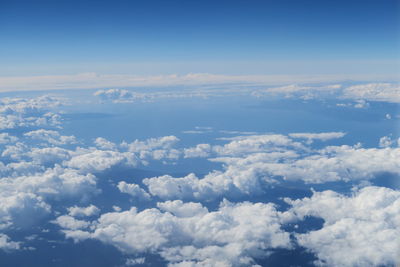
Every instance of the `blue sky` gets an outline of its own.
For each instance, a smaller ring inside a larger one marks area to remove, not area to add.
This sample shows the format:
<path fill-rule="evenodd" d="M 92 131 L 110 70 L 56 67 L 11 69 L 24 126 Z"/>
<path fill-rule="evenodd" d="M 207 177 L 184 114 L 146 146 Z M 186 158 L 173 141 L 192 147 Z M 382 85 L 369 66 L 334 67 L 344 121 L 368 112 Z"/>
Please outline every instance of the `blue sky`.
<path fill-rule="evenodd" d="M 398 72 L 399 44 L 399 1 L 239 1 L 9 1 L 1 0 L 0 5 L 0 24 L 1 38 L 0 51 L 2 76 L 69 74 L 84 72 L 146 74 L 202 72 L 228 74 L 297 74 L 388 73 L 392 74 Z"/>
<path fill-rule="evenodd" d="M 299 1 L 60 1 L 0 1 L 0 267 L 71 266 L 83 267 L 176 266 L 272 266 L 277 267 L 300 266 L 399 266 L 400 244 L 395 237 L 400 236 L 400 107 L 399 8 L 395 1 Z"/>

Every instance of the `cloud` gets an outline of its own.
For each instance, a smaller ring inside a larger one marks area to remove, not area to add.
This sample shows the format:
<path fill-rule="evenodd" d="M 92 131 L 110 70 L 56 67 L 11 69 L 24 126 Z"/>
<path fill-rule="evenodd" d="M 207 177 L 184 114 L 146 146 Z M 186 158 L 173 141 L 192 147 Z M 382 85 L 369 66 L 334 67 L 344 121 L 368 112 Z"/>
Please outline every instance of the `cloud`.
<path fill-rule="evenodd" d="M 134 101 L 136 97 L 135 96 L 132 92 L 126 90 L 116 89 L 110 89 L 106 90 L 99 90 L 94 93 L 94 95 L 99 97 L 101 100 L 106 101 L 111 101 L 115 103 L 129 103 Z"/>
<path fill-rule="evenodd" d="M 59 115 L 48 111 L 48 109 L 61 105 L 60 99 L 48 96 L 43 96 L 35 98 L 0 98 L 0 129 L 12 129 L 22 127 L 27 127 L 56 126 L 61 123 Z"/>
<path fill-rule="evenodd" d="M 72 238 L 76 241 L 84 240 L 88 238 L 97 239 L 107 244 L 112 244 L 125 253 L 136 255 L 140 253 L 158 253 L 165 259 L 173 264 L 190 262 L 194 264 L 208 263 L 212 265 L 222 262 L 234 266 L 246 266 L 254 261 L 254 259 L 265 257 L 271 248 L 291 248 L 289 234 L 281 230 L 279 212 L 277 212 L 272 204 L 252 203 L 247 202 L 234 204 L 226 201 L 222 203 L 218 210 L 210 212 L 199 204 L 193 203 L 185 203 L 177 201 L 157 204 L 164 210 L 169 210 L 164 212 L 154 208 L 138 212 L 136 208 L 121 212 L 113 212 L 104 214 L 96 221 L 92 222 L 92 230 L 86 231 L 70 229 L 63 230 L 67 238 Z"/>
<path fill-rule="evenodd" d="M 71 216 L 67 215 L 63 215 L 58 217 L 53 221 L 52 222 L 60 226 L 61 227 L 70 229 L 74 230 L 87 228 L 90 224 L 91 223 L 82 220 L 78 220 Z"/>
<path fill-rule="evenodd" d="M 273 135 L 243 136 L 223 139 L 231 142 L 224 145 L 214 145 L 200 144 L 195 147 L 184 149 L 184 157 L 217 157 L 208 159 L 214 162 L 224 163 L 222 171 L 213 171 L 200 178 L 193 173 L 183 177 L 174 177 L 167 175 L 147 178 L 142 181 L 148 188 L 151 195 L 166 199 L 186 199 L 209 200 L 224 196 L 236 197 L 243 195 L 252 196 L 262 194 L 266 186 L 281 182 L 281 178 L 287 181 L 301 181 L 314 184 L 339 181 L 355 183 L 372 179 L 383 173 L 400 174 L 400 168 L 398 161 L 400 154 L 400 148 L 362 148 L 359 144 L 352 146 L 327 146 L 320 149 L 314 149 L 306 144 L 310 141 L 304 143 L 295 141 L 287 136 L 271 134 Z M 309 138 L 324 140 L 341 137 L 344 133 L 306 133 L 288 134 L 300 139 Z"/>
<path fill-rule="evenodd" d="M 366 84 L 355 85 L 345 88 L 342 95 L 346 98 L 356 99 L 360 99 L 372 101 L 380 101 L 387 102 L 400 103 L 400 85 L 397 83 L 370 83 Z"/>
<path fill-rule="evenodd" d="M 391 147 L 393 143 L 393 141 L 390 136 L 383 136 L 385 137 L 381 137 L 379 141 L 379 147 L 385 148 L 387 147 Z"/>
<path fill-rule="evenodd" d="M 212 150 L 212 149 L 211 145 L 207 144 L 199 144 L 194 147 L 184 149 L 184 158 L 190 158 L 203 157 L 207 157 L 211 154 Z"/>
<path fill-rule="evenodd" d="M 42 217 L 46 216 L 50 213 L 51 209 L 49 201 L 61 201 L 71 199 L 77 201 L 86 199 L 99 192 L 96 186 L 96 180 L 94 176 L 90 174 L 82 175 L 75 170 L 65 169 L 59 166 L 42 172 L 26 175 L 21 175 L 13 177 L 2 177 L 0 180 L 0 228 L 6 229 L 12 226 L 24 228 L 29 227 Z"/>
<path fill-rule="evenodd" d="M 290 133 L 289 136 L 293 138 L 306 139 L 307 139 L 307 143 L 309 144 L 313 142 L 313 140 L 317 140 L 326 141 L 328 140 L 341 138 L 345 136 L 347 134 L 343 132 L 326 132 L 324 133 Z"/>
<path fill-rule="evenodd" d="M 134 198 L 140 200 L 150 200 L 151 196 L 137 184 L 129 184 L 123 181 L 120 181 L 117 186 L 120 191 L 120 192 L 129 194 L 130 195 Z"/>
<path fill-rule="evenodd" d="M 0 133 L 0 144 L 4 144 L 15 143 L 18 141 L 18 138 L 14 136 L 12 136 L 7 133 Z"/>
<path fill-rule="evenodd" d="M 75 206 L 68 208 L 69 215 L 73 217 L 78 217 L 93 216 L 99 214 L 100 210 L 100 209 L 95 206 L 93 204 L 86 207 L 81 207 Z"/>
<path fill-rule="evenodd" d="M 84 172 L 98 172 L 103 171 L 112 167 L 113 166 L 121 164 L 125 164 L 129 166 L 136 166 L 138 162 L 137 161 L 135 156 L 133 153 L 125 152 L 123 153 L 114 151 L 110 151 L 96 150 L 90 151 L 81 150 L 82 153 L 72 157 L 70 160 L 64 162 L 63 165 L 64 165 L 70 168 L 78 169 Z"/>
<path fill-rule="evenodd" d="M 317 264 L 331 266 L 391 266 L 396 264 L 400 250 L 400 242 L 396 237 L 400 236 L 400 191 L 382 187 L 365 187 L 350 196 L 346 196 L 332 191 L 314 192 L 313 197 L 296 200 L 285 199 L 292 207 L 288 213 L 300 220 L 308 216 L 314 216 L 324 219 L 324 224 L 321 229 L 295 235 L 299 244 L 316 253 L 318 260 Z"/>
<path fill-rule="evenodd" d="M 112 74 L 80 73 L 81 74 L 67 75 L 39 76 L 5 77 L 0 77 L 0 91 L 5 92 L 11 91 L 44 90 L 78 89 L 101 88 L 111 88 L 139 86 L 171 86 L 186 85 L 184 86 L 196 85 L 223 84 L 232 83 L 264 85 L 275 85 L 299 83 L 308 83 L 337 82 L 349 80 L 372 81 L 397 80 L 397 76 L 379 75 L 288 75 L 219 75 L 203 73 L 192 73 L 184 75 L 178 75 L 174 74 L 168 75 L 159 75 L 147 76 Z"/>
<path fill-rule="evenodd" d="M 52 130 L 38 129 L 40 130 L 31 131 L 24 134 L 24 136 L 31 138 L 31 139 L 44 141 L 54 145 L 58 145 L 75 144 L 77 143 L 75 136 L 61 136 L 59 132 Z"/>
<path fill-rule="evenodd" d="M 18 242 L 10 241 L 10 239 L 7 235 L 0 233 L 0 249 L 7 250 L 5 251 L 12 250 L 20 249 L 20 243 Z"/>

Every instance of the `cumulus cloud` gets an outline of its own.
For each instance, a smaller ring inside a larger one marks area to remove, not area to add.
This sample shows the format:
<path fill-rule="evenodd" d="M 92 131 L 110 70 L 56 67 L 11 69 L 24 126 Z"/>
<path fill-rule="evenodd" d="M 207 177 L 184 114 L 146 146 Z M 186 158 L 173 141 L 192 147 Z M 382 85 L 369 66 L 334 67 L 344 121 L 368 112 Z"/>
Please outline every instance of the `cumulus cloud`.
<path fill-rule="evenodd" d="M 5 251 L 12 250 L 20 249 L 20 243 L 18 242 L 11 241 L 9 237 L 7 235 L 3 234 L 0 233 L 0 249 L 7 250 Z"/>
<path fill-rule="evenodd" d="M 31 139 L 44 141 L 54 145 L 58 145 L 75 144 L 77 143 L 75 136 L 62 136 L 59 132 L 52 130 L 38 129 L 40 130 L 31 131 L 24 134 L 24 136 L 31 138 Z"/>
<path fill-rule="evenodd" d="M 120 153 L 122 152 L 112 151 L 94 150 L 92 151 L 82 150 L 77 153 L 82 153 L 73 157 L 69 160 L 64 162 L 64 165 L 71 168 L 78 169 L 84 172 L 96 172 L 103 171 L 112 167 L 113 166 L 121 164 L 125 164 L 129 166 L 137 166 L 137 161 L 135 155 L 132 153 L 126 152 Z"/>
<path fill-rule="evenodd" d="M 90 174 L 82 175 L 75 170 L 63 168 L 57 165 L 56 167 L 45 171 L 27 175 L 22 175 L 14 177 L 2 177 L 0 180 L 0 228 L 6 229 L 11 226 L 26 227 L 42 217 L 50 213 L 51 207 L 48 201 L 60 201 L 68 199 L 81 200 L 87 199 L 90 196 L 99 192 L 96 186 L 96 180 L 94 176 Z"/>
<path fill-rule="evenodd" d="M 400 243 L 396 237 L 400 236 L 400 191 L 382 187 L 366 187 L 350 196 L 346 196 L 332 191 L 314 192 L 313 197 L 296 200 L 285 199 L 293 207 L 287 212 L 296 218 L 301 220 L 308 216 L 321 217 L 325 222 L 321 229 L 295 235 L 299 244 L 316 253 L 318 260 L 317 265 L 338 266 L 394 266 L 399 259 Z"/>
<path fill-rule="evenodd" d="M 12 129 L 20 127 L 28 127 L 33 126 L 37 127 L 44 126 L 56 126 L 61 123 L 61 119 L 59 115 L 48 111 L 48 109 L 61 105 L 60 99 L 48 96 L 43 96 L 35 98 L 0 98 L 0 129 Z"/>
<path fill-rule="evenodd" d="M 224 196 L 254 195 L 261 194 L 266 186 L 280 182 L 280 178 L 289 181 L 302 181 L 306 183 L 322 183 L 338 181 L 355 182 L 372 179 L 383 173 L 400 174 L 400 167 L 398 159 L 400 155 L 400 148 L 362 148 L 359 144 L 352 146 L 328 146 L 318 150 L 308 146 L 309 140 L 304 143 L 294 141 L 286 135 L 272 135 L 244 136 L 222 139 L 231 141 L 227 144 L 211 146 L 203 144 L 184 150 L 185 157 L 214 156 L 210 161 L 223 163 L 223 171 L 213 171 L 200 178 L 193 174 L 182 177 L 173 177 L 169 175 L 147 178 L 142 180 L 152 195 L 165 199 L 212 199 Z M 310 138 L 324 140 L 341 137 L 344 133 L 339 133 L 316 134 L 304 133 L 288 135 L 301 139 Z"/>
<path fill-rule="evenodd" d="M 99 97 L 101 100 L 106 101 L 111 101 L 115 103 L 127 103 L 132 102 L 134 101 L 136 97 L 135 97 L 134 93 L 131 92 L 126 90 L 120 89 L 110 89 L 106 90 L 99 90 L 94 93 L 94 95 Z"/>
<path fill-rule="evenodd" d="M 14 143 L 18 141 L 18 138 L 14 136 L 12 136 L 7 133 L 0 133 L 0 144 L 5 144 Z"/>
<path fill-rule="evenodd" d="M 212 149 L 211 145 L 207 144 L 199 144 L 194 147 L 184 149 L 184 157 L 187 158 L 206 157 L 207 157 L 211 154 L 212 150 Z"/>
<path fill-rule="evenodd" d="M 374 101 L 382 101 L 387 102 L 400 103 L 400 85 L 397 83 L 369 83 L 367 84 L 363 84 L 351 86 L 344 89 L 343 94 L 344 98 L 360 99 Z"/>
<path fill-rule="evenodd" d="M 75 219 L 74 217 L 67 215 L 63 215 L 58 217 L 53 222 L 61 227 L 76 230 L 76 229 L 80 229 L 87 228 L 90 224 L 91 223 L 81 220 Z"/>
<path fill-rule="evenodd" d="M 379 141 L 379 146 L 383 148 L 390 147 L 392 146 L 393 142 L 392 138 L 389 136 L 383 136 L 385 137 L 381 137 Z"/>
<path fill-rule="evenodd" d="M 139 185 L 135 184 L 129 184 L 123 181 L 120 181 L 117 186 L 120 191 L 120 192 L 129 194 L 130 195 L 134 198 L 140 200 L 149 200 L 151 197 L 146 191 L 142 189 Z"/>
<path fill-rule="evenodd" d="M 92 230 L 76 230 L 66 227 L 63 231 L 68 238 L 72 238 L 76 241 L 84 240 L 88 238 L 97 239 L 105 243 L 114 245 L 123 252 L 134 255 L 147 252 L 158 253 L 171 264 L 186 263 L 198 264 L 207 263 L 213 265 L 223 263 L 233 266 L 246 266 L 253 263 L 255 259 L 265 257 L 270 249 L 277 248 L 291 248 L 289 234 L 280 229 L 280 214 L 272 204 L 252 203 L 247 202 L 234 204 L 224 201 L 217 211 L 209 212 L 199 204 L 178 202 L 158 203 L 163 210 L 169 210 L 163 212 L 158 209 L 148 209 L 138 212 L 136 208 L 121 212 L 113 212 L 104 214 L 96 221 L 92 222 Z"/>
<path fill-rule="evenodd" d="M 86 207 L 81 207 L 75 206 L 68 208 L 68 214 L 73 217 L 78 217 L 93 216 L 99 214 L 100 210 L 99 208 L 98 208 L 93 204 Z"/>

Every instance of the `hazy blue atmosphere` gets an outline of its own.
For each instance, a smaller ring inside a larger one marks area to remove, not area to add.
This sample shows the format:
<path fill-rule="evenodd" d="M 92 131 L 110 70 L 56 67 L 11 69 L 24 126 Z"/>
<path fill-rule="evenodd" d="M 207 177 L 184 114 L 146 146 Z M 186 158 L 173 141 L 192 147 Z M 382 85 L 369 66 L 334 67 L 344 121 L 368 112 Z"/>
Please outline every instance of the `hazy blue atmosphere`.
<path fill-rule="evenodd" d="M 338 266 L 398 266 L 400 262 L 400 127 L 399 1 L 390 1 L 64 1 L 0 1 L 0 267 L 89 266 L 253 267 Z"/>

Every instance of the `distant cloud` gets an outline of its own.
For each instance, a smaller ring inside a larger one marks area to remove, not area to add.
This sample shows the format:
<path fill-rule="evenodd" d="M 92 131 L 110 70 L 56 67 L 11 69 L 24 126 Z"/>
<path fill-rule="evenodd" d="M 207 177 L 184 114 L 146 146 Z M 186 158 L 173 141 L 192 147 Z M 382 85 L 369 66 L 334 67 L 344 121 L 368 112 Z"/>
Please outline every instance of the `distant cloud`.
<path fill-rule="evenodd" d="M 132 102 L 136 99 L 133 93 L 126 90 L 116 89 L 109 89 L 107 90 L 100 90 L 95 92 L 94 95 L 99 97 L 104 101 L 112 101 L 116 103 L 121 103 L 128 102 L 126 103 Z"/>
<path fill-rule="evenodd" d="M 325 133 L 290 133 L 289 136 L 293 138 L 307 139 L 307 143 L 312 143 L 314 139 L 315 140 L 327 141 L 328 140 L 341 138 L 345 136 L 347 134 L 343 132 L 327 132 Z"/>
<path fill-rule="evenodd" d="M 34 127 L 53 126 L 57 126 L 61 124 L 61 119 L 60 115 L 49 111 L 49 109 L 61 105 L 60 99 L 47 96 L 42 96 L 35 98 L 0 98 L 0 130 L 9 129 L 13 129 L 23 127 Z"/>
<path fill-rule="evenodd" d="M 283 91 L 291 93 L 295 91 L 308 91 L 309 87 L 301 85 L 290 85 L 294 84 L 319 83 L 335 83 L 327 87 L 317 86 L 318 90 L 326 90 L 324 88 L 337 89 L 339 82 L 351 80 L 370 82 L 393 80 L 398 80 L 398 77 L 385 75 L 220 75 L 204 73 L 191 73 L 184 75 L 160 75 L 148 76 L 108 74 L 103 75 L 94 73 L 79 73 L 81 74 L 69 75 L 39 76 L 13 77 L 0 77 L 0 92 L 39 90 L 85 89 L 108 88 L 117 88 L 145 86 L 165 87 L 174 86 L 189 86 L 212 85 L 237 84 L 248 85 L 280 86 L 284 85 L 284 87 L 278 87 L 273 91 Z"/>
<path fill-rule="evenodd" d="M 382 101 L 387 102 L 400 103 L 400 84 L 396 83 L 370 83 L 368 84 L 364 84 L 356 85 L 345 88 L 343 94 L 345 98 L 362 99 L 372 101 Z"/>

